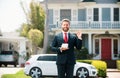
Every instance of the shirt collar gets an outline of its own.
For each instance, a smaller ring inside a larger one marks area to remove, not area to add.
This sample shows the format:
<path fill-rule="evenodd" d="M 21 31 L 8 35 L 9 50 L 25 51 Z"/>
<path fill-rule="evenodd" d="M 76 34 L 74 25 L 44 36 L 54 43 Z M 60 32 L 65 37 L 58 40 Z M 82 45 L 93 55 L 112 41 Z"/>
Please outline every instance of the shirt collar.
<path fill-rule="evenodd" d="M 70 32 L 66 32 L 62 31 L 63 34 L 66 33 L 68 34 Z"/>

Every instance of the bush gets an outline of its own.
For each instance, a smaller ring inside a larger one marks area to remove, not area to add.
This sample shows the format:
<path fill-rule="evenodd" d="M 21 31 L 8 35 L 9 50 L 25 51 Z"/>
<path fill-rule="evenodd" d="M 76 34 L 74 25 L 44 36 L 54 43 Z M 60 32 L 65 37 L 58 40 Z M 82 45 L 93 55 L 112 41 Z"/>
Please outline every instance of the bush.
<path fill-rule="evenodd" d="M 81 50 L 76 50 L 76 58 L 79 59 L 87 59 L 88 53 L 88 49 L 84 47 L 82 47 Z"/>
<path fill-rule="evenodd" d="M 96 67 L 96 68 L 98 71 L 98 76 L 103 78 L 106 77 L 107 64 L 103 61 L 97 60 L 78 60 L 76 61 L 81 62 L 91 64 Z"/>
<path fill-rule="evenodd" d="M 103 61 L 93 61 L 92 64 L 93 65 L 97 68 L 98 72 L 98 76 L 101 77 L 105 78 L 106 76 L 107 64 Z"/>
<path fill-rule="evenodd" d="M 120 60 L 115 61 L 117 62 L 117 69 L 120 70 Z"/>

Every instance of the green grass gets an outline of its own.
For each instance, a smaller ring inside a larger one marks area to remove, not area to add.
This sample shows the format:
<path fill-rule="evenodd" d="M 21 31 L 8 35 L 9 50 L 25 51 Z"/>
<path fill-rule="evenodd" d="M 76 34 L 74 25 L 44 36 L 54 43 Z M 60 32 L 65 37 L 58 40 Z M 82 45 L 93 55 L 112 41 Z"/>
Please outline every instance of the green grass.
<path fill-rule="evenodd" d="M 21 70 L 19 71 L 15 74 L 6 74 L 2 75 L 2 77 L 0 78 L 32 78 L 30 76 L 26 76 L 23 71 L 24 70 Z"/>

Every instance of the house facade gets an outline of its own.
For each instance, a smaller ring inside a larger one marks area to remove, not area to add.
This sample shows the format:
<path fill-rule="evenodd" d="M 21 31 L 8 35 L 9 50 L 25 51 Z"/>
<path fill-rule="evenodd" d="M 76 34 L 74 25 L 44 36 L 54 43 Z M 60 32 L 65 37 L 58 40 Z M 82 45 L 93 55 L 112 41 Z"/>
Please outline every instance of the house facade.
<path fill-rule="evenodd" d="M 87 48 L 88 48 L 89 54 L 93 54 L 97 55 L 93 58 L 95 59 L 112 60 L 114 60 L 119 59 L 120 51 L 120 0 L 47 0 L 48 2 L 48 9 L 49 31 L 53 31 L 56 33 L 60 32 L 61 31 L 60 24 L 62 19 L 64 18 L 68 18 L 71 22 L 70 31 L 74 33 L 80 30 L 82 31 L 83 35 L 83 46 Z"/>
<path fill-rule="evenodd" d="M 26 56 L 26 52 L 27 52 L 26 48 L 28 41 L 29 40 L 23 37 L 21 37 L 20 38 L 19 33 L 15 32 L 2 32 L 4 33 L 0 32 L 1 35 L 0 36 L 0 55 L 3 55 L 1 53 L 4 52 L 6 53 L 5 55 L 6 55 L 8 54 L 6 52 L 15 51 L 19 54 L 19 59 L 18 62 L 20 66 L 22 64 L 25 63 L 26 60 L 23 58 Z"/>

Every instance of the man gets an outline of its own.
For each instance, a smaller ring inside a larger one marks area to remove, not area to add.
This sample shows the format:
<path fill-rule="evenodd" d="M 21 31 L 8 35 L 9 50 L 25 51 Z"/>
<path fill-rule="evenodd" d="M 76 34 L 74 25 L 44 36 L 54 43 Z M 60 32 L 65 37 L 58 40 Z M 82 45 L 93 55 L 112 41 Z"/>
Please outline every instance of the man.
<path fill-rule="evenodd" d="M 69 32 L 68 33 L 70 26 L 70 21 L 67 19 L 63 19 L 61 24 L 62 32 L 55 36 L 55 37 L 52 42 L 51 49 L 52 47 L 52 51 L 57 52 L 57 63 L 56 61 L 58 72 L 58 78 L 73 78 L 73 76 L 74 66 L 76 62 L 75 60 L 74 49 L 74 45 L 77 49 L 81 49 L 82 43 L 82 35 L 81 31 L 77 32 L 76 35 L 72 34 Z"/>

